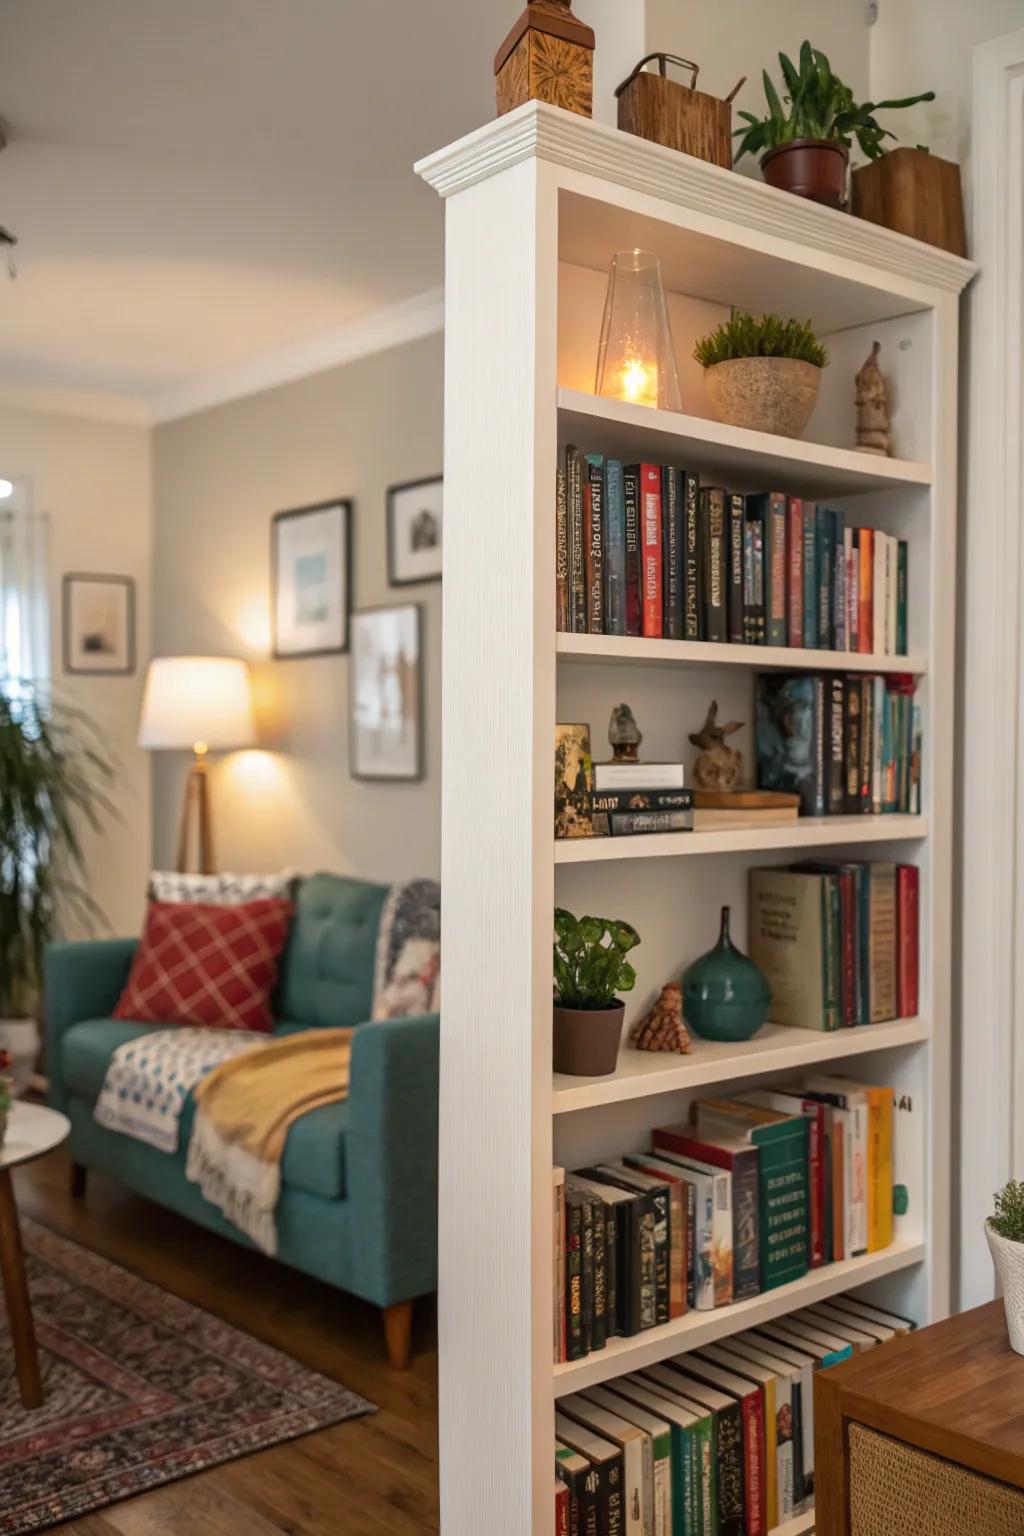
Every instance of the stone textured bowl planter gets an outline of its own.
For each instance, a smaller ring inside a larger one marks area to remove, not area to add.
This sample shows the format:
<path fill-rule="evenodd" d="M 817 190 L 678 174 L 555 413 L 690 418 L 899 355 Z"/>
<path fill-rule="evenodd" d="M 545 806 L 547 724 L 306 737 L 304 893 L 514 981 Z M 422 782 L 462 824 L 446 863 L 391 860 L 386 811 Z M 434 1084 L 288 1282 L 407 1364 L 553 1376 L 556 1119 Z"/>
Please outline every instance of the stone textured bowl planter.
<path fill-rule="evenodd" d="M 618 1002 L 605 1009 L 571 1009 L 555 1004 L 553 1012 L 553 1065 L 556 1072 L 588 1077 L 609 1075 L 616 1070 L 624 1017 L 624 1004 Z"/>
<path fill-rule="evenodd" d="M 800 437 L 807 426 L 817 401 L 821 378 L 821 369 L 806 361 L 783 357 L 750 357 L 731 359 L 714 364 L 704 370 L 705 390 L 713 414 L 719 421 L 731 425 L 793 438 Z"/>
<path fill-rule="evenodd" d="M 986 1233 L 1004 1303 L 1010 1346 L 1016 1353 L 1024 1355 L 1024 1243 L 1010 1241 L 997 1233 L 990 1222 L 986 1221 Z"/>

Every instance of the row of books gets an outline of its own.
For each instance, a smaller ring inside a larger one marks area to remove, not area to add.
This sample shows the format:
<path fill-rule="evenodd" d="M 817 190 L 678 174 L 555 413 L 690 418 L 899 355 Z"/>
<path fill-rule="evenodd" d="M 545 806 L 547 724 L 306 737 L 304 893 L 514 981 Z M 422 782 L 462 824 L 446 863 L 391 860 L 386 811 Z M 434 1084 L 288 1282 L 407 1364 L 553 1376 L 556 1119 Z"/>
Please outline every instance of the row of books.
<path fill-rule="evenodd" d="M 908 545 L 878 529 L 848 526 L 845 513 L 776 490 L 749 495 L 701 484 L 695 471 L 646 463 L 630 464 L 567 446 L 556 487 L 556 621 L 559 631 L 796 647 L 892 656 L 906 654 L 908 619 Z"/>
<path fill-rule="evenodd" d="M 801 815 L 921 813 L 922 719 L 912 676 L 838 675 L 761 673 L 756 678 L 756 741 L 758 788 L 799 794 Z"/>
<path fill-rule="evenodd" d="M 655 1129 L 650 1150 L 554 1175 L 554 1354 L 556 1361 L 577 1360 L 604 1348 L 609 1338 L 634 1335 L 698 1310 L 716 1309 L 798 1280 L 813 1268 L 889 1247 L 894 1231 L 895 1096 L 892 1089 L 821 1074 L 794 1088 L 753 1090 L 736 1097 L 698 1100 L 687 1124 Z M 901 1213 L 907 1205 L 901 1186 Z"/>
<path fill-rule="evenodd" d="M 762 1536 L 812 1507 L 814 1488 L 814 1391 L 817 1372 L 912 1330 L 912 1322 L 848 1295 L 839 1296 L 639 1371 L 561 1398 L 555 1407 L 555 1536 L 616 1532 L 631 1536 Z"/>
<path fill-rule="evenodd" d="M 771 1016 L 773 1023 L 826 1031 L 916 1016 L 919 1009 L 919 868 L 885 861 L 829 863 L 821 861 L 780 868 L 753 868 L 749 878 L 748 953 L 766 977 L 772 993 Z"/>

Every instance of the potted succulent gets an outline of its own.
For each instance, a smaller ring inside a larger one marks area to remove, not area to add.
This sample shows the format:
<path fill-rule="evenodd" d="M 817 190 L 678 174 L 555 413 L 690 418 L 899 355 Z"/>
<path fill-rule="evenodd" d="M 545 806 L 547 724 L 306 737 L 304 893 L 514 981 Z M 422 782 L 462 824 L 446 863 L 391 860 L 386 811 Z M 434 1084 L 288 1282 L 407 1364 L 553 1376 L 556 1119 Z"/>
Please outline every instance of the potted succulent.
<path fill-rule="evenodd" d="M 693 354 L 704 370 L 705 391 L 714 417 L 727 424 L 797 438 L 805 431 L 817 400 L 822 370 L 828 363 L 828 353 L 816 338 L 809 323 L 783 318 L 773 313 L 756 318 L 744 311 L 734 311 L 729 321 L 698 341 Z"/>
<path fill-rule="evenodd" d="M 100 912 L 81 882 L 85 869 L 78 830 L 82 820 L 98 831 L 100 809 L 111 809 L 97 785 L 113 772 L 84 715 L 54 706 L 21 684 L 9 693 L 0 692 L 0 1008 L 0 1050 L 10 1054 L 14 1094 L 25 1092 L 39 1049 L 38 1019 L 43 953 L 57 933 L 59 915 L 89 924 Z"/>
<path fill-rule="evenodd" d="M 1012 1179 L 994 1198 L 994 1214 L 986 1221 L 986 1234 L 1003 1298 L 1010 1345 L 1015 1352 L 1024 1355 L 1024 1183 Z"/>
<path fill-rule="evenodd" d="M 599 1076 L 614 1073 L 622 1034 L 624 1006 L 616 994 L 632 990 L 637 974 L 625 956 L 642 941 L 634 928 L 627 922 L 587 916 L 577 918 L 565 909 L 555 909 L 553 1046 L 554 1070 L 574 1075 Z"/>
<path fill-rule="evenodd" d="M 768 111 L 763 119 L 743 110 L 738 114 L 747 124 L 734 132 L 741 139 L 733 163 L 747 153 L 760 153 L 760 165 L 766 181 L 776 187 L 837 208 L 845 206 L 849 152 L 855 138 L 866 159 L 873 160 L 885 153 L 884 140 L 896 136 L 881 127 L 874 115 L 877 111 L 903 109 L 935 98 L 933 90 L 904 99 L 855 104 L 852 90 L 833 72 L 827 56 L 805 40 L 800 49 L 799 68 L 782 52 L 778 55 L 784 83 L 781 96 L 765 69 L 763 79 Z"/>

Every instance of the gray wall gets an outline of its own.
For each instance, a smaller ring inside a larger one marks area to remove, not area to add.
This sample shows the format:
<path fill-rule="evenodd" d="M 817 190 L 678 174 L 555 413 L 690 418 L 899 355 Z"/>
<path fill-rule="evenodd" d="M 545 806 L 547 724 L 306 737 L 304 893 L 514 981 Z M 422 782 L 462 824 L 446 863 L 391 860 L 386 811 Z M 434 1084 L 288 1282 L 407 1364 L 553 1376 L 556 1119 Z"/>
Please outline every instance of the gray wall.
<path fill-rule="evenodd" d="M 327 869 L 390 880 L 440 871 L 440 583 L 389 589 L 386 550 L 386 487 L 441 472 L 442 461 L 442 337 L 433 336 L 161 427 L 154 433 L 153 654 L 244 654 L 253 665 L 260 723 L 260 750 L 214 758 L 211 781 L 218 863 L 222 869 Z M 354 782 L 348 772 L 348 656 L 270 662 L 270 521 L 273 513 L 338 496 L 354 499 L 354 608 L 418 600 L 424 608 L 426 778 L 416 785 Z M 155 753 L 153 863 L 166 868 L 174 858 L 178 812 L 187 759 L 179 754 Z"/>

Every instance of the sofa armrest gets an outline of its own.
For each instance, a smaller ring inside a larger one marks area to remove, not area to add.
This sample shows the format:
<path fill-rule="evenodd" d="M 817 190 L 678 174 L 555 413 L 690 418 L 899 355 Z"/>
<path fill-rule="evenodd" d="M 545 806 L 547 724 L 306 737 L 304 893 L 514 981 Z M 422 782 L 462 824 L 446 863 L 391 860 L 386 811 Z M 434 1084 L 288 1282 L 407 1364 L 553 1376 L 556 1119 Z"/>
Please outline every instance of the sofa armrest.
<path fill-rule="evenodd" d="M 75 1024 L 89 1019 L 107 1017 L 111 1014 L 126 983 L 138 941 L 133 938 L 50 944 L 44 957 L 44 988 L 46 1069 L 49 1080 L 49 1101 L 54 1108 L 66 1110 L 67 1098 L 61 1075 L 61 1043 L 63 1035 Z"/>
<path fill-rule="evenodd" d="M 347 1198 L 352 1204 L 354 1246 L 353 1260 L 359 1271 L 362 1292 L 383 1307 L 436 1289 L 439 1015 L 432 1014 L 363 1024 L 356 1031 L 353 1042 L 346 1146 Z"/>

